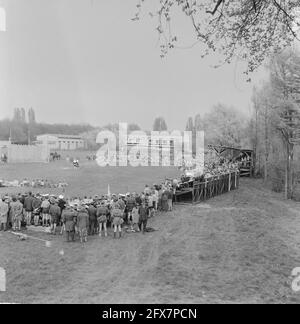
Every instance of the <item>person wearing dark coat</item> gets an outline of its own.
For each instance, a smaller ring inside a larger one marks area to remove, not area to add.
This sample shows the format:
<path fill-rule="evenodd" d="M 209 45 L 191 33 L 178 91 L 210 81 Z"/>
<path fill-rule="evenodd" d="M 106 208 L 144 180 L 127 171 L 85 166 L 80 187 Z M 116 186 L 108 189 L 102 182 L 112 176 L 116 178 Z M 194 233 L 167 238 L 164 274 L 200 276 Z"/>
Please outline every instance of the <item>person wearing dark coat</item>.
<path fill-rule="evenodd" d="M 148 211 L 144 200 L 139 208 L 139 212 L 138 210 L 139 216 L 139 226 L 140 232 L 141 230 L 144 235 L 146 229 L 148 218 Z"/>
<path fill-rule="evenodd" d="M 71 207 L 72 206 L 66 206 L 66 207 L 62 214 L 62 222 L 64 223 L 66 232 L 67 242 L 69 242 L 71 237 L 71 239 L 74 243 L 75 239 L 75 226 L 76 222 L 77 214 Z"/>
<path fill-rule="evenodd" d="M 96 207 L 92 204 L 91 204 L 88 209 L 89 219 L 89 235 L 94 235 L 97 231 L 97 211 Z"/>
<path fill-rule="evenodd" d="M 107 237 L 107 216 L 109 212 L 107 207 L 106 207 L 104 202 L 102 202 L 100 206 L 97 207 L 97 220 L 99 228 L 99 237 L 103 236 L 102 235 L 102 229 L 104 232 L 105 237 Z"/>
<path fill-rule="evenodd" d="M 162 203 L 162 211 L 167 212 L 169 210 L 168 201 L 168 192 L 166 189 L 162 194 L 162 199 L 161 197 Z"/>
<path fill-rule="evenodd" d="M 59 218 L 59 223 L 61 226 L 61 234 L 63 234 L 64 229 L 64 225 L 62 221 L 62 213 L 65 208 L 67 203 L 66 202 L 63 195 L 60 195 L 58 198 L 58 207 L 60 208 L 61 212 L 61 214 Z"/>
<path fill-rule="evenodd" d="M 168 211 L 172 211 L 173 209 L 173 189 L 171 188 L 169 188 L 167 192 L 168 198 Z"/>
<path fill-rule="evenodd" d="M 56 201 L 50 205 L 49 213 L 50 215 L 51 233 L 55 235 L 56 233 L 56 227 L 59 223 L 59 219 L 61 214 L 61 210 Z"/>
<path fill-rule="evenodd" d="M 37 194 L 34 198 L 32 203 L 34 219 L 34 225 L 37 226 L 39 225 L 39 221 L 40 217 L 41 207 L 42 201 L 39 194 Z"/>
<path fill-rule="evenodd" d="M 24 201 L 25 217 L 27 226 L 31 225 L 32 218 L 33 206 L 33 199 L 34 199 L 31 192 L 29 192 L 27 197 L 25 197 Z"/>

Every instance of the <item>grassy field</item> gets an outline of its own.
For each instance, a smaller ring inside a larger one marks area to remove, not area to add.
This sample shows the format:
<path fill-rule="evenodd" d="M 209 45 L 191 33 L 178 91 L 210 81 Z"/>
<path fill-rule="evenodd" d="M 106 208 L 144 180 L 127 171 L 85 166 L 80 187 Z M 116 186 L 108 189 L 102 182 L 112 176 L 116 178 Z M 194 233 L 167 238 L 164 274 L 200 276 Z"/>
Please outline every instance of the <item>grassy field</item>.
<path fill-rule="evenodd" d="M 86 245 L 66 243 L 64 237 L 30 233 L 35 236 L 52 242 L 52 247 L 46 247 L 44 243 L 32 240 L 20 241 L 9 233 L 0 232 L 0 266 L 7 270 L 7 291 L 0 293 L 0 302 L 41 303 L 264 303 L 300 303 L 300 295 L 291 290 L 291 273 L 294 268 L 300 266 L 300 205 L 291 201 L 283 201 L 282 196 L 264 189 L 260 180 L 243 179 L 239 190 L 214 198 L 206 203 L 192 206 L 176 206 L 174 212 L 157 215 L 149 224 L 158 231 L 143 235 L 138 233 L 126 233 L 122 239 L 113 240 L 110 232 L 108 239 L 92 237 Z M 49 179 L 64 175 L 72 186 L 67 189 L 71 193 L 94 192 L 95 188 L 99 193 L 109 182 L 115 191 L 126 189 L 138 190 L 143 188 L 144 184 L 157 181 L 166 175 L 178 171 L 157 169 L 98 169 L 89 164 L 79 170 L 64 170 L 65 166 L 63 162 L 50 165 Z M 47 166 L 38 165 L 34 168 L 25 165 L 18 169 L 13 166 L 4 166 L 9 179 L 17 178 L 27 172 L 33 172 L 35 177 L 45 172 Z"/>
<path fill-rule="evenodd" d="M 29 179 L 47 179 L 55 183 L 64 182 L 70 184 L 65 190 L 66 196 L 89 196 L 97 194 L 106 194 L 109 184 L 112 193 L 125 193 L 129 191 L 142 191 L 147 183 L 151 185 L 155 183 L 160 183 L 167 177 L 178 177 L 180 174 L 177 168 L 141 167 L 136 168 L 130 167 L 100 167 L 93 161 L 89 162 L 82 158 L 79 169 L 74 168 L 72 164 L 64 160 L 49 163 L 23 164 L 14 164 L 0 165 L 0 178 L 11 181 L 16 180 L 23 180 L 25 177 Z M 28 188 L 0 188 L 0 194 L 15 192 L 28 191 Z M 46 192 L 59 194 L 63 192 L 63 189 L 46 189 L 44 190 L 39 188 L 31 191 L 41 193 Z"/>

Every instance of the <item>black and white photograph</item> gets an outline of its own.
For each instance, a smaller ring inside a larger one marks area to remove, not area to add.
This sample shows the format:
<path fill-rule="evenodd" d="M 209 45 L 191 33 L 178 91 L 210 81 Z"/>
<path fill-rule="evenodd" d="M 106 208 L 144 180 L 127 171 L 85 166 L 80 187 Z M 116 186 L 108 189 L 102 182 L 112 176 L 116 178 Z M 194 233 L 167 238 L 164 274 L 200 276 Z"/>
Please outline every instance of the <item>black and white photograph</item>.
<path fill-rule="evenodd" d="M 127 321 L 169 319 L 187 320 L 200 318 L 200 304 L 300 304 L 300 0 L 0 0 L 0 304 L 64 304 L 97 305 L 97 320 Z"/>

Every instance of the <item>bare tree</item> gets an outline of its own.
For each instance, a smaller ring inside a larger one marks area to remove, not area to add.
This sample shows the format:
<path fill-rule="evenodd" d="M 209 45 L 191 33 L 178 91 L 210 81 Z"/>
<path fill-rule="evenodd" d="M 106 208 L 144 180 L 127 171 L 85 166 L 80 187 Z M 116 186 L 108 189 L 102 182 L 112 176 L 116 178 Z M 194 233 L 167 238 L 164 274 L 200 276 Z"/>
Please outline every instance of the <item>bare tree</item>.
<path fill-rule="evenodd" d="M 163 117 L 159 117 L 155 119 L 153 126 L 153 131 L 167 131 L 168 127 L 167 128 L 167 124 L 164 118 Z"/>

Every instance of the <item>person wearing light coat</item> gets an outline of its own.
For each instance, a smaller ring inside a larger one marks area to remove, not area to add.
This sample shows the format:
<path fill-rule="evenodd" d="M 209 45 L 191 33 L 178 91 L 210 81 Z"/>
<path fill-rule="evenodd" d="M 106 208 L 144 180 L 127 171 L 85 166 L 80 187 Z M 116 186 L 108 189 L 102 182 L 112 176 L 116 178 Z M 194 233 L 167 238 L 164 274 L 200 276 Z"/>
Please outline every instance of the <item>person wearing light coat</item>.
<path fill-rule="evenodd" d="M 78 211 L 77 218 L 77 228 L 79 232 L 80 238 L 81 243 L 86 242 L 87 242 L 88 231 L 89 225 L 89 215 L 87 209 L 84 207 L 80 207 Z"/>
<path fill-rule="evenodd" d="M 14 196 L 12 197 L 12 201 L 10 204 L 10 208 L 11 218 L 13 225 L 13 230 L 21 230 L 21 222 L 23 218 L 23 206 L 21 202 Z"/>
<path fill-rule="evenodd" d="M 3 199 L 0 199 L 0 231 L 1 231 L 3 227 L 3 231 L 6 231 L 7 227 L 8 212 L 9 210 L 8 204 L 5 202 L 5 198 L 1 198 Z"/>

